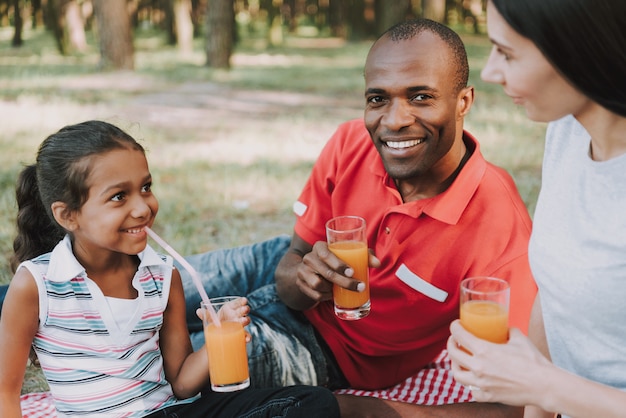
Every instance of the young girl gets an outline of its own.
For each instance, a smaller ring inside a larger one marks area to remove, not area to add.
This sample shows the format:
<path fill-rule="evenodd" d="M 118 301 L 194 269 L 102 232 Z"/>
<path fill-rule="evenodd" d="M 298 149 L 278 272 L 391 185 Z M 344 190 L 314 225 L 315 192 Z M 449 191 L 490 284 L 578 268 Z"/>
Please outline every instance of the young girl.
<path fill-rule="evenodd" d="M 509 343 L 501 345 L 487 343 L 472 336 L 457 321 L 451 325 L 452 336 L 448 343 L 455 379 L 471 387 L 476 400 L 528 406 L 526 416 L 554 416 L 554 412 L 573 417 L 624 417 L 626 413 L 626 324 L 623 313 L 626 296 L 626 92 L 626 1 L 619 0 L 490 0 L 488 7 L 488 31 L 494 47 L 481 76 L 487 81 L 501 84 L 505 92 L 524 108 L 530 119 L 549 123 L 547 132 L 542 174 L 542 186 L 537 205 L 529 251 L 531 269 L 539 288 L 529 331 L 535 346 L 517 330 L 511 330 Z M 469 349 L 473 356 L 459 349 L 459 345 Z"/>
<path fill-rule="evenodd" d="M 179 272 L 173 268 L 171 257 L 158 255 L 148 244 L 144 227 L 153 225 L 159 204 L 151 189 L 151 176 L 142 146 L 123 131 L 105 122 L 89 121 L 66 127 L 48 137 L 40 146 L 36 163 L 25 168 L 20 175 L 17 188 L 18 212 L 18 235 L 14 243 L 14 267 L 19 263 L 9 289 L 0 320 L 0 416 L 4 418 L 20 417 L 20 391 L 31 345 L 35 350 L 50 387 L 59 416 L 157 417 L 231 417 L 250 414 L 256 416 L 338 416 L 338 407 L 332 393 L 322 388 L 297 386 L 280 389 L 251 389 L 229 393 L 203 392 L 203 396 L 197 395 L 209 384 L 208 361 L 205 348 L 192 352 L 185 319 L 185 302 Z M 248 323 L 246 300 L 239 306 L 232 306 L 231 315 L 239 316 L 242 323 Z"/>

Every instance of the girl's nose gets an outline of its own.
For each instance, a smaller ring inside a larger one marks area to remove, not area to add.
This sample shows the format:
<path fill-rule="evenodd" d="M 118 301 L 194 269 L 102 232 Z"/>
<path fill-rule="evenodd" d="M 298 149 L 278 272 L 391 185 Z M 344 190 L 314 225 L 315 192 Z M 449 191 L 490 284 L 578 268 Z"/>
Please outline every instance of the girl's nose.
<path fill-rule="evenodd" d="M 149 217 L 152 211 L 151 207 L 147 201 L 147 200 L 142 197 L 138 197 L 134 200 L 131 215 L 136 218 L 142 218 Z"/>

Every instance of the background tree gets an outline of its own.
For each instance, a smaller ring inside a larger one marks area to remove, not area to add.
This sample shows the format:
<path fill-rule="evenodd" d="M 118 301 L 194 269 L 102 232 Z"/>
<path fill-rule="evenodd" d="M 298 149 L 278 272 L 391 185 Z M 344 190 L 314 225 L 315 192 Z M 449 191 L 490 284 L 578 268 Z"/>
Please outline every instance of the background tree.
<path fill-rule="evenodd" d="M 48 0 L 46 6 L 47 18 L 46 20 L 47 26 L 52 32 L 54 36 L 59 50 L 63 55 L 67 55 L 73 52 L 82 52 L 86 50 L 87 46 L 83 16 L 80 6 L 76 0 Z"/>
<path fill-rule="evenodd" d="M 375 4 L 376 28 L 376 34 L 378 35 L 383 33 L 387 29 L 395 24 L 405 20 L 408 17 L 412 15 L 412 5 L 410 0 L 396 0 L 392 2 L 381 0 L 376 0 Z"/>
<path fill-rule="evenodd" d="M 422 17 L 430 19 L 441 23 L 445 23 L 446 19 L 446 0 L 422 0 Z"/>
<path fill-rule="evenodd" d="M 230 67 L 230 58 L 233 50 L 235 21 L 234 16 L 234 5 L 232 0 L 208 0 L 206 14 L 206 36 L 205 41 L 206 63 L 207 67 L 229 69 Z"/>
<path fill-rule="evenodd" d="M 101 69 L 134 70 L 134 49 L 130 18 L 127 8 L 126 0 L 93 0 L 94 12 L 96 19 L 100 49 L 101 59 L 99 66 Z"/>
<path fill-rule="evenodd" d="M 85 30 L 91 30 L 92 4 L 96 7 L 98 15 L 93 29 L 100 44 L 102 68 L 129 69 L 134 68 L 133 28 L 159 30 L 169 45 L 177 45 L 182 52 L 192 51 L 194 37 L 204 37 L 207 67 L 229 68 L 231 55 L 239 36 L 246 38 L 264 36 L 266 47 L 281 46 L 292 36 L 333 36 L 355 41 L 375 38 L 392 25 L 408 18 L 419 16 L 426 17 L 457 28 L 462 26 L 477 33 L 484 32 L 486 0 L 0 0 L 0 26 L 15 25 L 13 44 L 17 46 L 22 42 L 23 22 L 31 18 L 34 28 L 42 19 L 56 39 L 59 50 L 65 55 L 85 50 L 87 46 Z M 237 12 L 239 24 L 234 20 Z M 128 23 L 130 15 L 132 24 Z"/>
<path fill-rule="evenodd" d="M 13 4 L 14 16 L 14 35 L 12 39 L 12 47 L 18 47 L 22 45 L 22 35 L 23 21 L 21 4 L 20 0 L 12 0 Z"/>
<path fill-rule="evenodd" d="M 192 51 L 193 47 L 193 42 L 194 28 L 192 20 L 192 5 L 191 0 L 174 0 L 174 22 L 176 38 L 176 44 L 181 52 L 188 53 Z"/>

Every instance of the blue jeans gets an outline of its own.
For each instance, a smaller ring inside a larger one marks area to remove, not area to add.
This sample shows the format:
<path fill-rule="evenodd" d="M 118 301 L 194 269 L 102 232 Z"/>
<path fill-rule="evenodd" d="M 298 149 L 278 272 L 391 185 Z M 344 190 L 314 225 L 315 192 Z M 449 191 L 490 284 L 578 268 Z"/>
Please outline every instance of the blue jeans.
<path fill-rule="evenodd" d="M 253 340 L 247 344 L 250 372 L 251 386 L 259 388 L 280 387 L 299 384 L 324 386 L 328 383 L 327 360 L 316 338 L 314 329 L 301 312 L 293 311 L 280 301 L 276 291 L 274 276 L 276 266 L 289 247 L 290 238 L 284 235 L 251 245 L 214 251 L 185 258 L 198 272 L 204 287 L 209 297 L 232 295 L 245 296 L 249 300 L 251 324 L 246 328 Z M 181 274 L 187 305 L 187 321 L 193 346 L 196 350 L 204 344 L 202 324 L 196 314 L 196 310 L 200 305 L 201 297 L 191 277 L 185 269 L 176 264 Z"/>
<path fill-rule="evenodd" d="M 306 386 L 292 386 L 285 388 L 261 389 L 249 388 L 241 391 L 226 393 L 220 393 L 209 391 L 193 402 L 169 407 L 148 415 L 144 418 L 202 418 L 210 417 L 237 418 L 332 418 L 339 417 L 339 406 L 333 394 L 325 388 Z"/>

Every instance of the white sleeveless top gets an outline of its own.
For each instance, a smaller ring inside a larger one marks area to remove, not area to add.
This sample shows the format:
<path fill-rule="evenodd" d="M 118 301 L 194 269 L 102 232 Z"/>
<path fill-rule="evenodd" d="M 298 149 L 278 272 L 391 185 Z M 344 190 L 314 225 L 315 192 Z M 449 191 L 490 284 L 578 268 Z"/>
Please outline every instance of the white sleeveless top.
<path fill-rule="evenodd" d="M 33 344 L 50 387 L 59 417 L 79 415 L 83 417 L 127 417 L 144 416 L 154 411 L 179 402 L 165 378 L 161 353 L 159 347 L 159 331 L 163 322 L 163 313 L 167 305 L 171 281 L 172 261 L 171 257 L 158 255 L 148 246 L 139 256 L 141 262 L 132 282 L 138 293 L 134 310 L 120 323 L 115 322 L 119 312 L 114 306 L 110 307 L 98 286 L 86 276 L 86 272 L 73 255 L 70 240 L 67 236 L 51 252 L 24 263 L 36 280 L 39 291 L 40 323 Z"/>

